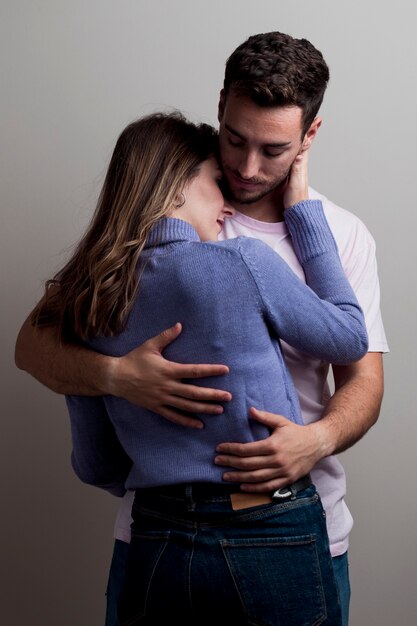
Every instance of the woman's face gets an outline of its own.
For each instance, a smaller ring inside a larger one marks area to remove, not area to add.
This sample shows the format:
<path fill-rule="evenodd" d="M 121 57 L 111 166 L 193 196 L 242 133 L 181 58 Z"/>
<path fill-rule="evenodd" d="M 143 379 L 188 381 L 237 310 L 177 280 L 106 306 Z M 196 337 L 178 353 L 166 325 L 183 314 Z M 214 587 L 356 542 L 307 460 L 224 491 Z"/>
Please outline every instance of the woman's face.
<path fill-rule="evenodd" d="M 185 201 L 182 206 L 173 210 L 171 216 L 187 221 L 194 227 L 202 241 L 213 240 L 217 240 L 219 234 L 222 229 L 225 218 L 233 214 L 233 209 L 226 204 L 219 186 L 222 177 L 222 173 L 216 159 L 213 157 L 208 159 L 201 164 L 199 172 L 185 187 L 183 191 Z"/>

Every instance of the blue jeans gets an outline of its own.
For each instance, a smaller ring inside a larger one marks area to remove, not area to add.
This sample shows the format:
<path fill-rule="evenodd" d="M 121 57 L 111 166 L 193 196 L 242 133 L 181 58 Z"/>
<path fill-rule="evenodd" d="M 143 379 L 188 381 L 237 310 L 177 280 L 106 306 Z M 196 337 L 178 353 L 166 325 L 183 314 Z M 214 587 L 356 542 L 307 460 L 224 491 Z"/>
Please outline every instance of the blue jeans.
<path fill-rule="evenodd" d="M 114 550 L 110 568 L 106 598 L 106 617 L 105 626 L 117 626 L 117 607 L 124 582 L 126 572 L 129 546 L 126 542 L 116 539 L 114 545 Z M 334 572 L 340 596 L 342 615 L 342 626 L 348 626 L 350 597 L 350 588 L 348 564 L 348 553 L 332 558 Z"/>
<path fill-rule="evenodd" d="M 129 551 L 129 544 L 121 540 L 117 539 L 115 541 L 112 559 L 109 574 L 106 595 L 106 609 L 105 626 L 117 626 L 117 608 L 124 583 L 127 566 L 128 555 Z"/>
<path fill-rule="evenodd" d="M 158 625 L 178 620 L 183 625 L 241 625 L 254 624 L 292 626 L 327 624 L 333 626 L 342 625 L 340 607 L 322 506 L 313 486 L 297 494 L 296 499 L 233 511 L 230 496 L 223 486 L 204 485 L 194 486 L 140 490 L 133 506 L 132 540 L 130 545 L 124 587 L 119 604 L 119 626 L 139 624 Z"/>
<path fill-rule="evenodd" d="M 124 582 L 127 564 L 129 544 L 116 538 L 109 575 L 106 596 L 106 617 L 105 626 L 117 626 L 117 607 Z M 349 626 L 350 587 L 348 563 L 348 553 L 332 558 L 335 577 L 339 592 L 342 614 L 342 626 Z"/>
<path fill-rule="evenodd" d="M 350 597 L 351 593 L 349 575 L 348 554 L 347 552 L 342 555 L 333 557 L 333 567 L 338 588 L 342 612 L 342 626 L 348 626 L 349 622 L 349 613 Z"/>

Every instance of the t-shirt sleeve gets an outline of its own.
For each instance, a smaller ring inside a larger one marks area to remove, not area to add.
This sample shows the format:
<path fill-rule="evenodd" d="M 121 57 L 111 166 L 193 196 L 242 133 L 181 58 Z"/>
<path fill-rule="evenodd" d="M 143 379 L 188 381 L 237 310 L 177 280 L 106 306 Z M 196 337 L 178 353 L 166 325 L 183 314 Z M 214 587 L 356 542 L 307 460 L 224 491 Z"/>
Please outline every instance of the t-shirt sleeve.
<path fill-rule="evenodd" d="M 124 484 L 131 467 L 131 461 L 122 448 L 106 409 L 103 398 L 97 397 L 65 396 L 70 417 L 73 450 L 72 448 L 71 460 L 74 471 L 83 482 L 102 488 L 117 496 L 123 496 L 126 490 Z"/>
<path fill-rule="evenodd" d="M 345 272 L 362 308 L 364 314 L 368 334 L 369 344 L 368 351 L 373 352 L 388 352 L 389 349 L 384 329 L 380 307 L 380 287 L 378 273 L 376 254 L 376 246 L 373 238 L 363 225 L 360 244 L 349 257 L 347 261 L 344 265 Z"/>

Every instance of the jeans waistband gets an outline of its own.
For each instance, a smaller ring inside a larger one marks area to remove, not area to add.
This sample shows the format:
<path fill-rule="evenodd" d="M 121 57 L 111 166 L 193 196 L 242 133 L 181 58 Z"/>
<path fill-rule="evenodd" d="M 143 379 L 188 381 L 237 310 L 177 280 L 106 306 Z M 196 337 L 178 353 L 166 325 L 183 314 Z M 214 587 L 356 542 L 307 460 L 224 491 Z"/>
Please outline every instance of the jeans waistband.
<path fill-rule="evenodd" d="M 162 495 L 173 498 L 186 499 L 203 500 L 213 498 L 220 498 L 229 496 L 235 493 L 243 493 L 240 488 L 240 483 L 225 484 L 215 483 L 194 482 L 172 485 L 164 485 L 156 487 L 137 489 L 136 493 L 140 498 L 140 495 Z M 310 475 L 308 475 L 287 486 L 269 494 L 272 498 L 277 500 L 295 496 L 299 492 L 313 484 Z"/>
<path fill-rule="evenodd" d="M 217 497 L 229 496 L 229 495 L 240 491 L 240 484 L 224 484 L 196 482 L 188 483 L 170 485 L 164 485 L 156 487 L 139 489 L 135 490 L 137 495 L 163 495 L 174 498 L 182 499 L 191 497 L 196 500 Z"/>

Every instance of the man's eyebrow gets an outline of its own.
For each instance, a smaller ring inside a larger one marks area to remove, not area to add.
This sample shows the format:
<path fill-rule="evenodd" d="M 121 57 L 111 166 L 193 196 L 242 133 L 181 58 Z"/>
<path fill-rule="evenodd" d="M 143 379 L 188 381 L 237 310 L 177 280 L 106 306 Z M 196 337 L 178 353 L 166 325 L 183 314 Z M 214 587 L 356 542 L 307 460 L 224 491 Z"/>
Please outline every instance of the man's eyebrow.
<path fill-rule="evenodd" d="M 272 148 L 283 148 L 289 146 L 293 142 L 289 141 L 288 142 L 284 142 L 270 143 L 265 144 L 264 143 L 265 147 Z M 236 136 L 243 141 L 246 141 L 246 138 L 239 133 L 239 132 L 232 128 L 229 124 L 225 123 L 225 128 L 232 134 Z"/>

